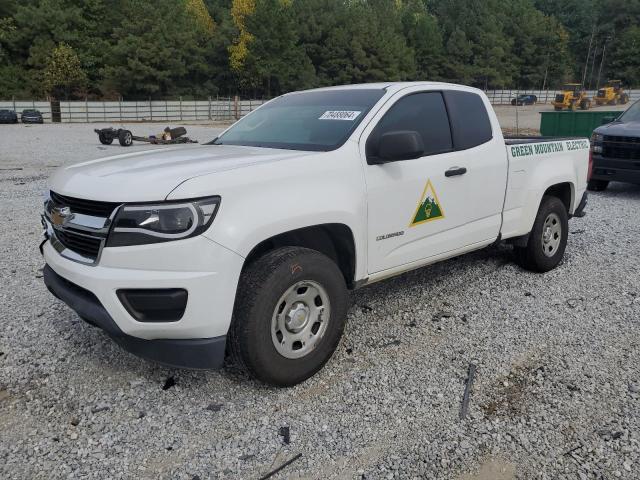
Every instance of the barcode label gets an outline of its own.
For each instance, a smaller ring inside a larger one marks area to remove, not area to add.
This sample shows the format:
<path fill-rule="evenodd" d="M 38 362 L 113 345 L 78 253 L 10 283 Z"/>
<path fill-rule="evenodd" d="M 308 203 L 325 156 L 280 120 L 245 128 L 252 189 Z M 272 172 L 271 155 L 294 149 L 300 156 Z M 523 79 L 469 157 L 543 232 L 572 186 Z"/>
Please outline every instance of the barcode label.
<path fill-rule="evenodd" d="M 362 111 L 327 111 L 322 114 L 322 116 L 318 118 L 321 120 L 339 120 L 352 121 L 356 119 L 361 112 Z"/>

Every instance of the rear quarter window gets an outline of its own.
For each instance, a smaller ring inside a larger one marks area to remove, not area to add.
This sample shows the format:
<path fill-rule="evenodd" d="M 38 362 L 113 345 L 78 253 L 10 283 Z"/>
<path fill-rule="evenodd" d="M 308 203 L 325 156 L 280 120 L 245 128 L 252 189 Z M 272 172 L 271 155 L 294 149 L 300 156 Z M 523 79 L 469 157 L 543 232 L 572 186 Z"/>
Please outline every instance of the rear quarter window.
<path fill-rule="evenodd" d="M 466 150 L 483 144 L 489 141 L 493 138 L 491 122 L 484 103 L 481 97 L 477 94 L 471 92 L 450 90 L 444 92 L 444 95 L 447 107 L 452 130 L 453 144 L 455 150 Z"/>

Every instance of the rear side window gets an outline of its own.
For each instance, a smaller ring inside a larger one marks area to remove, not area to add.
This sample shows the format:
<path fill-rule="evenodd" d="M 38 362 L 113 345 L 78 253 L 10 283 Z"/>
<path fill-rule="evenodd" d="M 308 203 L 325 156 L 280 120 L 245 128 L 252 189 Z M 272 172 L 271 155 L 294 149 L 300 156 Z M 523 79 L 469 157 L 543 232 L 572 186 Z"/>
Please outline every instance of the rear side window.
<path fill-rule="evenodd" d="M 471 92 L 449 90 L 444 92 L 447 108 L 451 122 L 451 126 L 453 137 L 453 143 L 455 150 L 464 150 L 478 146 L 491 140 L 492 138 L 492 129 L 489 117 L 482 99 L 479 95 Z"/>
<path fill-rule="evenodd" d="M 430 155 L 452 151 L 452 139 L 447 112 L 441 92 L 426 92 L 407 95 L 396 102 L 386 113 L 372 132 L 367 142 L 366 149 L 367 157 L 374 158 L 378 156 L 377 150 L 380 136 L 388 132 L 395 131 L 410 130 L 418 132 L 422 137 L 425 149 L 425 155 Z"/>

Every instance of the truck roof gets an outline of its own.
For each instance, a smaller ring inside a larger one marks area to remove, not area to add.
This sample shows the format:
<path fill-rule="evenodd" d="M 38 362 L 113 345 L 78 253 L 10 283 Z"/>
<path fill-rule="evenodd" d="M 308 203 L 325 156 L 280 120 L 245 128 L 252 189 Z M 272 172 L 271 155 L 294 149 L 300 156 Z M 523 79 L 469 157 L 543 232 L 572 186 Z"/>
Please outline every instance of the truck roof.
<path fill-rule="evenodd" d="M 354 89 L 385 89 L 391 92 L 395 92 L 404 88 L 417 86 L 434 87 L 454 86 L 457 87 L 464 86 L 455 84 L 443 82 L 417 81 L 413 82 L 380 82 L 372 83 L 352 84 L 332 86 L 306 90 L 303 91 L 308 91 L 347 90 Z"/>

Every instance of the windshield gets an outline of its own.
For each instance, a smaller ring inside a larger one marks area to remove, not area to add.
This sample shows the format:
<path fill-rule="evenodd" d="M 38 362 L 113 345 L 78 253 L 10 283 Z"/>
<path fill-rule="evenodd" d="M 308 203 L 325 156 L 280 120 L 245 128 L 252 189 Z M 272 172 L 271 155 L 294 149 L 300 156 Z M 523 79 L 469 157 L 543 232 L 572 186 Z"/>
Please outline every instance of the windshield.
<path fill-rule="evenodd" d="M 620 116 L 618 120 L 624 123 L 640 122 L 640 101 L 638 101 L 635 103 Z"/>
<path fill-rule="evenodd" d="M 337 90 L 314 91 L 295 93 L 276 98 L 238 122 L 212 143 L 218 145 L 238 145 L 310 151 L 329 151 L 340 147 L 375 104 L 386 92 L 382 89 L 335 89 Z"/>

